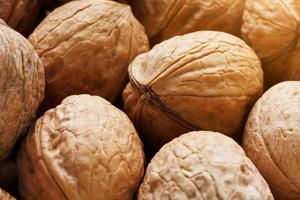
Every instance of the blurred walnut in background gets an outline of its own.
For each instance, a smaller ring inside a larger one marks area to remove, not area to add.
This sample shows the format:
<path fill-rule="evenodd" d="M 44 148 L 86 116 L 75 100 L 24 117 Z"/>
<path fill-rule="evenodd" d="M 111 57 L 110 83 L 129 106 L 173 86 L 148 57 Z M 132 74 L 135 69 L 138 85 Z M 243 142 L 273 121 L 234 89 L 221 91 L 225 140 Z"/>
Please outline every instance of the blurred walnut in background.
<path fill-rule="evenodd" d="M 176 35 L 180 35 L 201 30 L 212 30 L 228 32 L 235 35 L 239 35 L 242 22 L 242 17 L 244 4 L 244 0 L 185 0 L 187 1 L 179 0 L 132 0 L 128 2 L 131 4 L 134 14 L 144 26 L 152 44 L 155 44 L 172 37 Z"/>
<path fill-rule="evenodd" d="M 265 78 L 266 87 L 268 88 L 277 83 L 288 80 L 300 80 L 300 52 L 299 43 L 300 39 L 299 35 L 300 31 L 299 27 L 300 23 L 300 0 L 294 0 L 285 1 L 279 0 L 247 0 L 245 6 L 242 29 L 241 30 L 243 39 L 254 49 L 262 61 Z"/>
<path fill-rule="evenodd" d="M 39 12 L 40 4 L 40 0 L 0 0 L 0 18 L 3 20 L 12 28 L 26 36 L 31 33 L 31 32 L 35 27 L 38 21 Z"/>

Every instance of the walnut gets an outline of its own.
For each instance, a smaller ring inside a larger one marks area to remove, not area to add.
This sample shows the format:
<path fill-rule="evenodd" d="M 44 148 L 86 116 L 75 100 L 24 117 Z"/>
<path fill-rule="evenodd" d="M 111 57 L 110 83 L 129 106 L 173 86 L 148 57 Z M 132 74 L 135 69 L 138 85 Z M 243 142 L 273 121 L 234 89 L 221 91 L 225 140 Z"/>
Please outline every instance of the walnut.
<path fill-rule="evenodd" d="M 9 26 L 26 36 L 32 32 L 36 25 L 38 21 L 38 17 L 40 5 L 40 1 L 38 0 L 0 0 L 0 18 L 6 22 Z"/>
<path fill-rule="evenodd" d="M 6 157 L 10 152 L 20 134 L 27 130 L 33 119 L 44 94 L 44 73 L 41 61 L 36 53 L 28 41 L 18 33 L 10 28 L 0 19 L 0 101 L 0 160 Z"/>
<path fill-rule="evenodd" d="M 241 31 L 243 39 L 254 49 L 262 61 L 265 77 L 266 86 L 269 87 L 279 82 L 290 80 L 300 80 L 300 59 L 299 36 L 300 14 L 300 6 L 298 0 L 281 1 L 277 0 L 270 1 L 266 0 L 246 0 L 242 29 Z"/>
<path fill-rule="evenodd" d="M 0 190 L 0 199 L 3 200 L 17 200 L 13 197 L 8 193 L 1 189 Z"/>
<path fill-rule="evenodd" d="M 234 140 L 219 133 L 203 131 L 191 132 L 183 135 L 173 140 L 161 148 L 160 150 L 151 161 L 147 168 L 146 174 L 138 192 L 138 200 L 173 199 L 178 199 L 182 200 L 195 199 L 207 200 L 216 199 L 230 199 L 250 200 L 254 199 L 265 200 L 270 200 L 274 199 L 266 182 L 254 165 L 246 156 L 243 150 Z"/>
<path fill-rule="evenodd" d="M 71 1 L 73 1 L 71 0 L 43 0 L 43 7 L 47 10 L 52 10 L 62 5 Z M 114 1 L 122 3 L 127 3 L 127 0 L 114 0 Z M 84 1 L 86 0 L 82 0 L 80 1 Z M 76 0 L 73 0 L 74 1 Z M 77 0 L 78 1 L 80 0 Z"/>
<path fill-rule="evenodd" d="M 209 130 L 221 132 L 227 135 L 232 136 L 242 130 L 245 118 L 254 103 L 262 93 L 263 87 L 263 74 L 259 60 L 253 50 L 248 47 L 243 41 L 236 37 L 226 33 L 210 31 L 202 31 L 175 37 L 161 43 L 148 52 L 137 56 L 129 67 L 130 82 L 123 93 L 123 98 L 126 112 L 134 123 L 141 134 L 148 152 L 159 147 L 173 138 L 185 132 L 192 130 Z"/>
<path fill-rule="evenodd" d="M 203 0 L 131 0 L 130 2 L 135 15 L 145 27 L 147 33 L 153 44 L 158 43 L 174 36 L 202 30 L 211 30 L 222 31 L 237 35 L 239 35 L 242 22 L 243 9 L 245 0 L 211 0 L 207 1 Z"/>
<path fill-rule="evenodd" d="M 46 90 L 44 106 L 46 108 L 52 107 L 58 104 L 64 98 L 70 95 L 86 93 L 101 96 L 112 102 L 114 101 L 121 92 L 128 80 L 127 73 L 128 66 L 135 56 L 149 49 L 148 40 L 142 26 L 134 17 L 129 6 L 111 1 L 107 0 L 85 0 L 83 1 L 73 1 L 62 6 L 51 12 L 30 36 L 29 40 L 32 44 L 41 58 L 45 68 L 46 84 Z"/>
<path fill-rule="evenodd" d="M 300 83 L 295 81 L 281 83 L 274 86 L 265 93 L 256 103 L 248 119 L 244 134 L 244 139 L 243 144 L 245 151 L 248 156 L 254 163 L 268 182 L 275 196 L 279 199 L 288 199 L 292 200 L 296 199 L 300 199 L 300 161 L 299 157 L 300 149 L 300 125 L 299 127 L 300 113 L 299 111 L 300 107 Z"/>
<path fill-rule="evenodd" d="M 84 95 L 74 96 L 66 97 L 56 108 L 48 110 L 41 118 L 39 118 L 27 137 L 19 153 L 18 162 L 20 181 L 20 189 L 23 199 L 37 200 L 44 199 L 57 199 L 61 200 L 68 199 L 95 200 L 103 199 L 120 200 L 127 200 L 131 199 L 144 172 L 144 161 L 143 146 L 134 127 L 126 115 L 102 98 L 97 96 Z"/>

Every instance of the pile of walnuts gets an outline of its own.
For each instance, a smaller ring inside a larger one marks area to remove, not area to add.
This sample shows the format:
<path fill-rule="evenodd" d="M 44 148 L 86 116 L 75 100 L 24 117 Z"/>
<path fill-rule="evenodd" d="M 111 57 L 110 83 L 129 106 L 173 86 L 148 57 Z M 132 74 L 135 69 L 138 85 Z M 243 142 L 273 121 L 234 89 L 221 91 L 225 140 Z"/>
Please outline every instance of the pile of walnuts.
<path fill-rule="evenodd" d="M 183 200 L 239 199 L 244 200 L 300 200 L 300 42 L 299 36 L 300 5 L 298 0 L 281 1 L 253 0 L 114 0 L 0 0 L 0 199 L 51 200 L 158 200 L 162 199 Z"/>

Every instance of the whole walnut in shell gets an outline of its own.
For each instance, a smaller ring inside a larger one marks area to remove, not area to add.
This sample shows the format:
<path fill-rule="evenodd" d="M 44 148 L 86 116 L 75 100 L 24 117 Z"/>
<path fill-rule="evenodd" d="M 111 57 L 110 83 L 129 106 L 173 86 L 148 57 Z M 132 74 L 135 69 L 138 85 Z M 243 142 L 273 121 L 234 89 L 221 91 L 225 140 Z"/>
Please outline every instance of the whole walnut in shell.
<path fill-rule="evenodd" d="M 128 66 L 135 56 L 140 53 L 148 50 L 148 41 L 143 28 L 134 17 L 129 6 L 111 1 L 107 0 L 85 0 L 83 1 L 73 1 L 62 6 L 50 13 L 31 35 L 29 39 L 41 58 L 45 68 L 46 86 L 45 102 L 43 103 L 45 108 L 52 107 L 60 103 L 61 100 L 70 95 L 85 93 L 99 95 L 112 102 L 121 93 L 123 88 L 128 80 L 127 73 Z"/>
<path fill-rule="evenodd" d="M 21 196 L 25 199 L 35 200 L 46 199 L 65 200 L 69 199 L 94 200 L 104 199 L 117 200 L 131 200 L 144 171 L 144 161 L 143 146 L 131 122 L 125 114 L 100 97 L 87 95 L 80 95 L 67 97 L 62 103 L 55 108 L 48 111 L 38 120 L 28 136 L 19 153 L 18 163 L 20 180 L 20 188 Z"/>
<path fill-rule="evenodd" d="M 148 52 L 137 56 L 129 67 L 130 82 L 123 92 L 125 111 L 134 123 L 141 134 L 147 148 L 156 149 L 173 138 L 185 132 L 192 130 L 208 130 L 217 131 L 232 136 L 242 130 L 244 120 L 254 103 L 262 93 L 263 87 L 263 74 L 259 60 L 253 50 L 248 47 L 243 41 L 236 37 L 226 33 L 210 31 L 203 31 L 175 37 L 161 43 Z"/>
<path fill-rule="evenodd" d="M 9 27 L 0 19 L 0 98 L 0 161 L 9 154 L 20 134 L 26 131 L 30 125 L 35 115 L 37 109 L 44 95 L 44 70 L 41 61 L 31 45 L 24 37 Z"/>
<path fill-rule="evenodd" d="M 274 86 L 265 93 L 256 103 L 248 119 L 244 134 L 244 138 L 243 145 L 246 153 L 254 163 L 268 182 L 275 196 L 279 199 L 292 199 L 290 200 L 300 199 L 300 128 L 299 124 L 300 116 L 300 82 L 292 81 L 280 83 Z"/>
<path fill-rule="evenodd" d="M 183 135 L 173 140 L 161 148 L 160 150 L 151 161 L 147 168 L 146 174 L 138 192 L 138 200 L 180 199 L 181 200 L 197 199 L 206 200 L 218 199 L 239 200 L 269 200 L 274 199 L 266 182 L 254 165 L 246 156 L 243 150 L 234 140 L 219 133 L 203 131 L 191 132 Z"/>
<path fill-rule="evenodd" d="M 242 29 L 241 30 L 243 39 L 254 49 L 262 61 L 265 77 L 266 86 L 269 87 L 279 82 L 290 80 L 300 80 L 300 56 L 299 39 L 300 11 L 300 4 L 298 0 L 291 0 L 287 1 L 275 0 L 271 1 L 265 0 L 246 0 Z"/>
<path fill-rule="evenodd" d="M 0 190 L 0 199 L 3 200 L 17 200 L 13 197 L 8 193 L 1 189 Z"/>
<path fill-rule="evenodd" d="M 0 0 L 0 18 L 6 22 L 9 26 L 26 36 L 31 33 L 38 21 L 38 17 L 40 5 L 40 0 Z"/>
<path fill-rule="evenodd" d="M 131 0 L 130 3 L 135 15 L 144 26 L 149 37 L 154 44 L 165 40 L 174 36 L 202 30 L 209 30 L 222 31 L 237 35 L 239 35 L 242 22 L 243 9 L 245 0 L 201 0 Z"/>

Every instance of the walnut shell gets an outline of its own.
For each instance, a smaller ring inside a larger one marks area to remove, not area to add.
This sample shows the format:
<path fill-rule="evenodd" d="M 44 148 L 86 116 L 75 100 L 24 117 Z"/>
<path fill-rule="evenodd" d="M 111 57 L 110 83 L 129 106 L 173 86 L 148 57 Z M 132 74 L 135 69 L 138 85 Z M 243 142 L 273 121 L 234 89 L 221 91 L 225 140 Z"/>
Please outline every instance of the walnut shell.
<path fill-rule="evenodd" d="M 134 17 L 129 6 L 111 1 L 107 0 L 85 0 L 83 1 L 73 1 L 62 6 L 50 13 L 31 35 L 29 39 L 41 58 L 45 68 L 46 83 L 45 108 L 53 107 L 58 104 L 64 98 L 70 95 L 85 93 L 98 95 L 103 97 L 112 102 L 121 92 L 128 80 L 127 73 L 128 66 L 135 56 L 140 53 L 149 50 L 148 41 L 143 28 Z"/>
<path fill-rule="evenodd" d="M 300 156 L 300 125 L 299 127 L 300 113 L 299 111 L 300 107 L 300 82 L 292 81 L 280 83 L 274 86 L 265 93 L 257 102 L 252 110 L 247 122 L 245 129 L 243 145 L 246 153 L 269 183 L 270 187 L 279 199 L 300 199 Z"/>
<path fill-rule="evenodd" d="M 144 140 L 145 146 L 149 144 L 150 149 L 155 149 L 181 134 L 191 130 L 209 130 L 221 132 L 231 136 L 238 132 L 242 129 L 244 120 L 254 103 L 262 93 L 263 87 L 263 74 L 259 60 L 253 50 L 248 47 L 243 41 L 236 37 L 226 33 L 210 31 L 203 31 L 175 37 L 161 43 L 148 52 L 137 56 L 129 67 L 129 74 L 131 81 L 124 91 L 123 96 L 125 111 L 136 125 Z"/>
<path fill-rule="evenodd" d="M 153 44 L 163 41 L 174 36 L 202 30 L 209 30 L 222 31 L 237 35 L 239 35 L 242 22 L 243 9 L 245 0 L 212 0 L 208 1 L 202 0 L 131 0 L 130 3 L 135 15 L 145 27 L 148 36 Z"/>
<path fill-rule="evenodd" d="M 3 200 L 17 200 L 13 197 L 8 193 L 1 189 L 0 190 L 0 199 Z"/>
<path fill-rule="evenodd" d="M 254 165 L 246 156 L 243 150 L 234 140 L 219 133 L 204 131 L 198 131 L 185 134 L 164 145 L 151 161 L 147 168 L 146 174 L 138 192 L 138 200 L 171 199 L 177 199 L 184 200 L 193 199 L 210 200 L 214 199 L 243 200 L 269 200 L 274 199 L 266 182 Z"/>
<path fill-rule="evenodd" d="M 0 18 L 6 22 L 9 26 L 26 36 L 32 32 L 36 25 L 38 21 L 38 17 L 40 5 L 40 1 L 38 0 L 0 0 Z"/>
<path fill-rule="evenodd" d="M 300 57 L 299 38 L 300 10 L 300 5 L 298 0 L 291 0 L 287 1 L 275 0 L 271 1 L 265 0 L 246 0 L 242 29 L 241 30 L 243 39 L 254 49 L 262 61 L 265 77 L 266 86 L 269 87 L 279 82 L 290 80 L 300 80 Z"/>
<path fill-rule="evenodd" d="M 101 199 L 122 200 L 131 199 L 144 172 L 144 161 L 143 146 L 131 122 L 125 114 L 100 97 L 87 95 L 81 95 L 67 97 L 55 109 L 51 109 L 38 119 L 27 138 L 19 154 L 18 163 L 20 179 L 20 186 L 21 196 L 25 199 L 35 200 L 45 199 L 62 200 L 66 199 L 97 200 Z"/>
<path fill-rule="evenodd" d="M 45 9 L 50 10 L 52 10 L 62 5 L 71 1 L 73 0 L 43 0 L 43 2 L 42 2 Z M 127 3 L 127 0 L 114 0 L 117 2 L 123 3 Z M 86 0 L 81 0 L 84 1 Z"/>
<path fill-rule="evenodd" d="M 0 19 L 0 98 L 0 160 L 7 156 L 11 150 L 20 134 L 27 130 L 33 119 L 39 105 L 43 98 L 44 92 L 44 73 L 41 61 L 29 42 L 21 35 L 10 28 Z"/>

